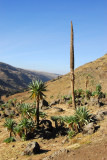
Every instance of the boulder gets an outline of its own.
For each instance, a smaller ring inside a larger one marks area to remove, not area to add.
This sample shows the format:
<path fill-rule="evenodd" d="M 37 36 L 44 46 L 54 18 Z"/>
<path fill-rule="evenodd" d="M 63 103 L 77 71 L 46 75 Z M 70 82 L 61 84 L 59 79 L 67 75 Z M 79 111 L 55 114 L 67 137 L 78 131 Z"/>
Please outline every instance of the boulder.
<path fill-rule="evenodd" d="M 51 109 L 51 107 L 49 106 L 42 106 L 41 111 Z"/>
<path fill-rule="evenodd" d="M 41 160 L 51 160 L 55 159 L 59 156 L 64 153 L 68 153 L 70 151 L 67 149 L 63 148 L 61 149 L 56 151 L 51 155 L 44 158 Z"/>
<path fill-rule="evenodd" d="M 57 104 L 56 101 L 52 101 L 54 102 L 50 103 L 50 108 L 52 105 L 56 105 Z"/>
<path fill-rule="evenodd" d="M 104 120 L 104 114 L 102 112 L 98 112 L 96 116 L 95 117 L 96 121 L 100 121 Z"/>
<path fill-rule="evenodd" d="M 88 124 L 83 127 L 83 134 L 93 134 L 95 130 L 94 123 L 92 122 Z"/>
<path fill-rule="evenodd" d="M 59 104 L 60 103 L 60 99 L 53 101 L 50 105 L 50 107 L 53 105 Z"/>
<path fill-rule="evenodd" d="M 107 105 L 107 97 L 103 98 L 101 98 L 100 101 L 101 103 L 102 101 L 103 105 Z"/>
<path fill-rule="evenodd" d="M 54 108 L 54 112 L 63 112 L 64 110 L 62 108 L 56 107 L 52 107 Z"/>
<path fill-rule="evenodd" d="M 107 115 L 107 111 L 101 111 L 97 112 L 97 114 L 92 114 L 91 118 L 93 122 L 97 123 L 96 122 L 96 121 L 100 121 L 104 120 L 104 115 Z"/>
<path fill-rule="evenodd" d="M 100 114 L 101 116 L 105 115 L 103 116 L 107 115 L 107 110 L 103 110 L 101 111 L 100 111 L 96 114 Z"/>
<path fill-rule="evenodd" d="M 100 107 L 99 99 L 97 98 L 91 97 L 89 101 L 88 102 L 88 106 L 93 106 Z"/>
<path fill-rule="evenodd" d="M 45 106 L 46 107 L 50 106 L 49 105 L 47 101 L 43 99 L 40 103 L 40 107 L 41 109 Z"/>
<path fill-rule="evenodd" d="M 5 110 L 5 116 L 15 115 L 15 111 L 13 110 L 9 110 L 7 107 Z"/>
<path fill-rule="evenodd" d="M 68 136 L 64 138 L 61 143 L 64 144 L 69 142 L 69 140 Z"/>
<path fill-rule="evenodd" d="M 10 111 L 7 107 L 5 110 L 5 115 L 9 116 L 10 115 Z"/>
<path fill-rule="evenodd" d="M 22 155 L 29 155 L 36 154 L 40 153 L 40 145 L 36 142 L 32 142 L 30 143 L 29 143 L 24 151 L 23 153 L 22 151 Z"/>
<path fill-rule="evenodd" d="M 60 104 L 65 104 L 66 100 L 65 102 L 65 99 L 60 99 Z"/>

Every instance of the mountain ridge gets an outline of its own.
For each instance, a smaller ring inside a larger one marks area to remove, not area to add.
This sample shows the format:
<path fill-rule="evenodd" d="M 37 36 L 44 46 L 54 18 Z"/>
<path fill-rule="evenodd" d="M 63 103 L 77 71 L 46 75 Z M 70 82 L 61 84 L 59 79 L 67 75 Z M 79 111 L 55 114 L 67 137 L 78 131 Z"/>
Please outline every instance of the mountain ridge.
<path fill-rule="evenodd" d="M 48 81 L 52 79 L 57 78 L 58 74 L 49 73 L 47 72 L 31 71 L 26 69 L 22 69 L 20 68 L 14 67 L 11 65 L 1 62 L 0 63 L 0 95 L 7 94 L 9 94 L 22 91 L 22 90 L 27 88 L 28 84 L 33 80 L 39 79 L 43 81 L 44 82 Z"/>

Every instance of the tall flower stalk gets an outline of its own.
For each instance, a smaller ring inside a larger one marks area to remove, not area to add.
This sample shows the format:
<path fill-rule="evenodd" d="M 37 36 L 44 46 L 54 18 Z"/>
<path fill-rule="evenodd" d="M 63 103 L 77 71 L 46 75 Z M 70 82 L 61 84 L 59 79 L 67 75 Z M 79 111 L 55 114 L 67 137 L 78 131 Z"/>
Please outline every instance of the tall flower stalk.
<path fill-rule="evenodd" d="M 73 33 L 73 29 L 72 20 L 71 22 L 71 36 L 70 49 L 70 68 L 71 82 L 71 88 L 72 100 L 72 104 L 75 109 L 76 107 L 75 100 L 74 87 L 74 44 Z"/>

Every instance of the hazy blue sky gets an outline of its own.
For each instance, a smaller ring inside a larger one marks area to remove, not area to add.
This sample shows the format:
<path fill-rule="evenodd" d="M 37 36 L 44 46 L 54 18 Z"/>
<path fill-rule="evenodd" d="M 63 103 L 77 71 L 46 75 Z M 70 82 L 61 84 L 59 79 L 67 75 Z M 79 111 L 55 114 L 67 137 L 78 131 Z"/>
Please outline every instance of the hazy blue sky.
<path fill-rule="evenodd" d="M 104 55 L 107 51 L 107 0 L 0 0 L 0 61 L 10 64 L 17 67 L 29 69 L 38 70 L 57 73 L 64 74 L 69 72 L 70 42 L 70 26 L 71 20 L 73 21 L 74 31 L 74 38 L 75 60 L 75 68 L 86 63 L 94 60 Z"/>

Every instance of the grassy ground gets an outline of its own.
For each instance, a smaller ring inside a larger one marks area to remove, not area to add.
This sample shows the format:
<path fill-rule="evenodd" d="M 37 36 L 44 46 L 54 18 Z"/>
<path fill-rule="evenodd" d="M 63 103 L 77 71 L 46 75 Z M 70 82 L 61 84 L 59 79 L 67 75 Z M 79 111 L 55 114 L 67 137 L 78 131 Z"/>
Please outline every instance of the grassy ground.
<path fill-rule="evenodd" d="M 27 141 L 21 141 L 13 142 L 9 144 L 3 143 L 3 140 L 9 136 L 9 134 L 3 126 L 3 120 L 0 121 L 0 160 L 16 160 L 14 159 L 23 160 L 40 160 L 45 157 L 50 155 L 56 151 L 62 149 L 60 148 L 65 148 L 70 150 L 69 154 L 65 153 L 64 154 L 63 156 L 59 155 L 59 159 L 58 157 L 54 157 L 58 160 L 60 159 L 64 160 L 64 157 L 68 156 L 72 156 L 72 152 L 74 152 L 78 155 L 75 149 L 77 150 L 78 148 L 78 152 L 80 151 L 81 155 L 80 153 L 81 158 L 84 151 L 80 148 L 84 147 L 86 153 L 87 150 L 87 156 L 89 153 L 89 149 L 95 145 L 96 146 L 92 149 L 96 151 L 96 147 L 99 151 L 100 149 L 100 144 L 98 148 L 97 142 L 103 144 L 103 150 L 105 150 L 105 146 L 107 143 L 105 140 L 107 137 L 107 117 L 105 117 L 105 119 L 103 121 L 99 122 L 100 128 L 97 132 L 91 135 L 84 135 L 81 133 L 77 134 L 74 138 L 70 139 L 64 143 L 63 144 L 64 140 L 68 137 L 64 136 L 57 136 L 56 138 L 48 140 L 46 138 L 45 140 L 42 138 L 37 138 Z M 35 155 L 29 156 L 21 156 L 22 151 L 23 151 L 29 142 L 31 142 L 32 141 L 36 141 L 40 144 L 41 148 L 43 151 L 43 153 Z M 72 115 L 74 111 L 74 110 L 67 105 L 58 105 L 56 106 L 64 109 L 64 112 L 60 115 Z M 48 118 L 46 119 L 49 119 L 51 115 L 59 115 L 59 112 L 55 112 L 54 109 L 54 108 L 51 109 L 46 111 L 47 115 L 48 113 Z M 97 111 L 102 110 L 102 108 L 96 107 L 89 107 L 92 113 L 96 113 Z M 104 106 L 103 109 L 107 109 L 107 106 Z M 103 154 L 102 149 L 100 154 Z M 77 155 L 77 159 L 74 160 L 79 160 Z M 67 157 L 67 159 L 71 159 L 68 157 Z M 92 159 L 95 160 L 99 160 L 97 159 Z M 93 152 L 93 156 L 94 158 L 94 154 Z M 88 160 L 87 157 L 86 160 Z M 84 154 L 86 154 L 85 152 Z"/>

